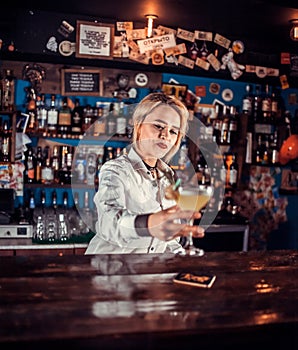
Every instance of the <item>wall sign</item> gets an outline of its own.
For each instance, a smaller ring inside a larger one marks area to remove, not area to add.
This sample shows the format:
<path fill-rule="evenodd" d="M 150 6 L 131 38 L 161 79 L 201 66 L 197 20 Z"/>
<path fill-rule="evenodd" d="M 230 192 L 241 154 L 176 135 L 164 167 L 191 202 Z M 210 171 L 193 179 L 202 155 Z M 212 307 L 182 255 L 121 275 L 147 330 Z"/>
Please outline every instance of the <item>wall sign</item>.
<path fill-rule="evenodd" d="M 110 24 L 98 23 L 82 21 L 77 21 L 76 53 L 76 57 L 87 58 L 98 58 L 113 59 L 114 24 Z"/>
<path fill-rule="evenodd" d="M 61 74 L 61 94 L 65 96 L 70 95 L 79 95 L 98 96 L 102 96 L 102 74 L 101 70 L 96 69 L 88 69 L 84 70 L 80 69 L 62 69 Z"/>

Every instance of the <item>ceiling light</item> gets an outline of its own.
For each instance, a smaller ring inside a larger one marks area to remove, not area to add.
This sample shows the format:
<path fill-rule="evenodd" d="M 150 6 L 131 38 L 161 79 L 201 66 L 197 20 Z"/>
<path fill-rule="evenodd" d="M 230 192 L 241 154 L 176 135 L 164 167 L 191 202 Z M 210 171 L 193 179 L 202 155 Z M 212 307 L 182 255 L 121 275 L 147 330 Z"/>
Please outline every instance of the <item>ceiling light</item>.
<path fill-rule="evenodd" d="M 291 20 L 290 21 L 291 25 L 292 23 L 292 27 L 290 31 L 290 38 L 295 41 L 298 41 L 298 19 L 293 19 Z"/>
<path fill-rule="evenodd" d="M 153 33 L 153 23 L 154 19 L 156 19 L 159 17 L 156 15 L 152 14 L 148 14 L 144 16 L 147 18 L 147 37 L 152 37 Z"/>

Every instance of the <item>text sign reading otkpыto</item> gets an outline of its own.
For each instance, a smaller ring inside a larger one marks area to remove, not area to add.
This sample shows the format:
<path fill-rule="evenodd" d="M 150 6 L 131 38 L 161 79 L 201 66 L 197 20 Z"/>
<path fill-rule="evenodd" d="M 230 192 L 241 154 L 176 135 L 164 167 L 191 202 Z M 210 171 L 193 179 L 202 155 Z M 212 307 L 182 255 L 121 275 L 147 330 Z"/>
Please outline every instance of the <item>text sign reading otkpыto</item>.
<path fill-rule="evenodd" d="M 157 36 L 150 38 L 139 40 L 137 42 L 141 54 L 147 52 L 145 51 L 150 51 L 158 49 L 163 49 L 172 47 L 176 46 L 176 41 L 174 36 L 171 32 L 171 34 L 161 35 L 163 36 Z"/>

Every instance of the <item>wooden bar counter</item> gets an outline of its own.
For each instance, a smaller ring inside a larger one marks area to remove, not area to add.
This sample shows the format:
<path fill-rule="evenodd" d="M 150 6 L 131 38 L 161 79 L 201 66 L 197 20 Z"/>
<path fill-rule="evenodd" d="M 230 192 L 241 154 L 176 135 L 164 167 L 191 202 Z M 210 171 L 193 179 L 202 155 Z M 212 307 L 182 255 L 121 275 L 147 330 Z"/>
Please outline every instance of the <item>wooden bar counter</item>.
<path fill-rule="evenodd" d="M 64 347 L 70 349 L 214 349 L 269 349 L 298 349 L 298 252 L 290 250 L 260 252 L 211 252 L 202 257 L 181 257 L 168 254 L 130 255 L 54 256 L 0 256 L 0 349 L 52 349 Z M 201 288 L 173 283 L 173 276 L 182 271 L 209 273 L 217 276 L 212 288 Z"/>

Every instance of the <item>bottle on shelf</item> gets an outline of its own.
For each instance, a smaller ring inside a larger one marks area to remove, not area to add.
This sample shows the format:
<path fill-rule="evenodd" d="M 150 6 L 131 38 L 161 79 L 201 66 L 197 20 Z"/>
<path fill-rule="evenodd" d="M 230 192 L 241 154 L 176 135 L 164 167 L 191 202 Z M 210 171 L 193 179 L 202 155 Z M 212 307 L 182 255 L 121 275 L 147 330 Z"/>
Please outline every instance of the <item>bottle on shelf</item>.
<path fill-rule="evenodd" d="M 63 185 L 64 184 L 71 184 L 72 178 L 72 168 L 73 152 L 73 148 L 70 146 L 62 146 L 61 149 L 61 167 L 58 173 L 59 183 Z"/>
<path fill-rule="evenodd" d="M 251 85 L 247 84 L 245 89 L 246 91 L 246 92 L 242 100 L 242 113 L 247 114 L 250 116 L 252 113 L 253 101 L 253 97 L 251 93 Z"/>
<path fill-rule="evenodd" d="M 93 123 L 94 118 L 94 114 L 93 109 L 89 104 L 83 108 L 83 118 L 82 129 L 82 133 L 85 135 L 90 135 L 91 133 L 91 127 Z"/>
<path fill-rule="evenodd" d="M 41 183 L 42 181 L 42 174 L 43 160 L 42 147 L 40 146 L 37 147 L 36 158 L 36 163 L 35 178 L 35 182 L 37 183 Z"/>
<path fill-rule="evenodd" d="M 76 138 L 79 138 L 82 134 L 82 128 L 83 116 L 83 112 L 82 108 L 80 104 L 80 101 L 77 97 L 75 100 L 75 104 L 74 108 L 71 113 L 71 135 Z"/>
<path fill-rule="evenodd" d="M 104 109 L 100 104 L 100 102 L 96 102 L 96 107 L 94 110 L 94 128 L 93 135 L 95 136 L 104 135 L 106 130 L 106 119 L 104 115 Z"/>
<path fill-rule="evenodd" d="M 50 161 L 50 165 L 52 169 L 53 173 L 53 180 L 55 183 L 59 183 L 59 176 L 60 164 L 59 149 L 57 145 L 54 145 L 53 150 L 52 157 L 51 155 Z"/>
<path fill-rule="evenodd" d="M 119 107 L 119 109 L 116 115 L 115 114 L 116 120 L 116 126 L 115 135 L 118 136 L 126 136 L 126 131 L 127 119 L 125 115 L 125 109 L 124 102 L 121 101 L 118 105 Z"/>
<path fill-rule="evenodd" d="M 220 179 L 221 181 L 224 186 L 227 186 L 228 174 L 228 173 L 227 155 L 223 154 L 221 167 L 220 168 Z"/>
<path fill-rule="evenodd" d="M 262 121 L 262 104 L 261 89 L 260 85 L 256 85 L 255 88 L 255 92 L 253 96 L 252 114 L 254 123 L 258 123 Z"/>
<path fill-rule="evenodd" d="M 56 137 L 57 135 L 58 114 L 59 113 L 57 108 L 56 105 L 56 95 L 54 94 L 51 95 L 51 100 L 50 107 L 48 111 L 48 115 L 47 126 L 48 136 Z"/>
<path fill-rule="evenodd" d="M 84 193 L 84 204 L 82 210 L 81 208 L 82 218 L 84 223 L 84 227 L 82 231 L 82 234 L 87 234 L 91 231 L 93 230 L 93 214 L 91 208 L 90 210 L 89 197 L 89 193 L 90 192 L 86 191 Z"/>
<path fill-rule="evenodd" d="M 71 130 L 72 126 L 71 127 L 72 116 L 71 109 L 68 105 L 68 98 L 64 97 L 62 101 L 62 105 L 59 111 L 58 112 L 58 120 L 57 133 L 58 137 L 67 138 L 69 138 L 71 134 Z"/>
<path fill-rule="evenodd" d="M 279 156 L 278 139 L 278 133 L 276 130 L 273 135 L 270 135 L 270 140 L 271 158 L 271 164 L 274 165 L 278 164 L 279 162 Z"/>
<path fill-rule="evenodd" d="M 0 160 L 3 162 L 10 162 L 12 157 L 10 156 L 12 156 L 11 151 L 12 153 L 12 131 L 7 120 L 6 119 L 3 123 L 3 125 L 0 140 L 1 147 Z"/>
<path fill-rule="evenodd" d="M 36 206 L 34 192 L 32 191 L 30 191 L 29 196 L 29 221 L 32 225 L 33 224 L 35 223 L 34 216 Z"/>
<path fill-rule="evenodd" d="M 39 134 L 46 135 L 47 129 L 48 111 L 45 100 L 45 94 L 41 93 L 38 97 L 37 116 L 37 130 Z"/>
<path fill-rule="evenodd" d="M 269 86 L 267 83 L 265 86 L 265 90 L 264 94 L 262 98 L 262 102 L 261 106 L 262 112 L 262 121 L 265 123 L 270 124 L 271 122 L 271 111 L 272 107 L 271 103 L 271 96 L 269 90 Z"/>
<path fill-rule="evenodd" d="M 256 165 L 257 164 L 262 164 L 263 154 L 262 136 L 261 134 L 260 134 L 258 135 L 257 136 L 257 143 L 255 153 L 255 157 L 254 157 Z"/>
<path fill-rule="evenodd" d="M 233 188 L 235 188 L 237 187 L 238 179 L 238 171 L 239 167 L 237 161 L 237 156 L 234 152 L 234 154 L 232 154 L 232 160 L 229 167 L 229 176 L 228 185 Z"/>
<path fill-rule="evenodd" d="M 25 159 L 25 183 L 26 183 L 30 184 L 35 182 L 35 178 L 36 178 L 35 174 L 36 168 L 36 161 L 34 152 L 32 147 L 29 147 L 26 154 Z"/>
<path fill-rule="evenodd" d="M 109 136 L 114 136 L 116 132 L 116 128 L 115 105 L 114 103 L 111 103 L 110 106 L 109 114 L 107 115 L 106 124 L 106 134 Z"/>
<path fill-rule="evenodd" d="M 95 182 L 96 170 L 96 159 L 97 161 L 96 154 L 94 153 L 88 153 L 87 157 L 86 166 L 86 181 L 87 185 L 92 186 L 93 186 Z"/>
<path fill-rule="evenodd" d="M 228 130 L 227 143 L 233 145 L 236 143 L 237 139 L 238 122 L 237 115 L 237 111 L 235 106 L 230 106 L 229 121 L 229 126 Z"/>
<path fill-rule="evenodd" d="M 222 121 L 221 128 L 220 140 L 219 144 L 222 145 L 229 145 L 229 116 L 228 107 L 226 106 L 224 106 L 223 111 Z"/>
<path fill-rule="evenodd" d="M 2 80 L 2 94 L 1 99 L 2 97 L 1 104 L 1 110 L 6 111 L 13 111 L 15 108 L 15 76 L 14 78 L 13 70 L 9 69 L 6 69 L 4 73 L 4 77 Z"/>
<path fill-rule="evenodd" d="M 54 172 L 52 167 L 51 166 L 51 162 L 49 157 L 48 156 L 42 166 L 41 173 L 41 183 L 47 185 L 51 185 L 54 181 Z"/>
<path fill-rule="evenodd" d="M 74 181 L 78 183 L 82 184 L 86 183 L 86 170 L 87 172 L 86 163 L 86 148 L 84 147 L 78 147 L 75 157 L 74 162 Z"/>

